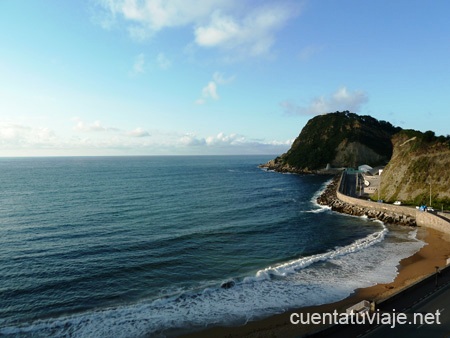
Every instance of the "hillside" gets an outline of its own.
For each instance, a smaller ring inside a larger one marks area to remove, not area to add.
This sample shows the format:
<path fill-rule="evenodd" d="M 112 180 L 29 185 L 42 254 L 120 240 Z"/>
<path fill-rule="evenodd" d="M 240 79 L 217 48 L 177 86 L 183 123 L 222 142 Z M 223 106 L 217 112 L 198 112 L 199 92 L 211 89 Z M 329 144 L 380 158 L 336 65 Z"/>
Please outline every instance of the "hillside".
<path fill-rule="evenodd" d="M 391 201 L 400 200 L 405 203 L 418 205 L 423 204 L 429 205 L 430 195 L 430 182 L 431 188 L 432 206 L 439 209 L 443 206 L 448 209 L 450 206 L 450 138 L 441 136 L 437 137 L 430 131 L 423 133 L 412 130 L 404 130 L 394 136 L 392 140 L 394 146 L 392 157 L 382 174 L 381 193 L 382 198 L 387 201 Z"/>
<path fill-rule="evenodd" d="M 353 167 L 359 164 L 368 164 L 374 166 L 387 163 L 391 157 L 392 153 L 391 137 L 401 129 L 385 121 L 380 121 L 368 116 L 362 116 L 345 111 L 320 115 L 310 119 L 292 145 L 288 152 L 267 163 L 263 166 L 273 170 L 303 173 L 314 172 L 324 168 L 329 164 L 334 167 Z"/>

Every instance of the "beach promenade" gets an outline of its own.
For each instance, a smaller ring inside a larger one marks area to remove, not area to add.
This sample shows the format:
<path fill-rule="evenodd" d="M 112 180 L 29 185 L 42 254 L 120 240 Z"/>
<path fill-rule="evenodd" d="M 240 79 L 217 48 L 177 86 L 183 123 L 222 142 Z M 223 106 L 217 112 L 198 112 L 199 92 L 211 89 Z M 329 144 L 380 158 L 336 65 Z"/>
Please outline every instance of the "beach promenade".
<path fill-rule="evenodd" d="M 421 322 L 406 325 L 402 325 L 391 328 L 385 325 L 375 328 L 363 336 L 369 338 L 383 338 L 392 335 L 399 338 L 430 337 L 450 337 L 450 315 L 449 311 L 450 297 L 450 283 L 445 286 L 441 288 L 413 306 L 405 312 L 408 316 L 408 321 L 413 320 L 414 318 L 414 314 L 426 314 L 438 311 L 440 314 L 439 323 L 428 324 L 420 323 Z"/>
<path fill-rule="evenodd" d="M 415 220 L 415 223 L 419 226 L 421 226 L 434 229 L 450 235 L 450 215 L 438 212 L 425 212 L 413 207 L 395 205 L 381 202 L 373 202 L 373 201 L 357 197 L 356 178 L 357 173 L 348 173 L 344 171 L 340 178 L 336 192 L 336 198 L 343 203 L 346 203 L 354 207 L 362 208 L 367 210 L 376 211 L 388 214 L 392 214 L 394 219 L 397 219 L 401 217 L 409 217 Z"/>
<path fill-rule="evenodd" d="M 407 288 L 378 303 L 376 309 L 381 313 L 387 313 L 391 314 L 406 313 L 408 319 L 406 324 L 391 326 L 393 325 L 372 325 L 368 324 L 362 325 L 336 325 L 327 329 L 311 335 L 311 337 L 380 337 L 380 338 L 393 335 L 397 337 L 420 337 L 424 336 L 431 337 L 448 337 L 450 333 L 450 267 L 449 265 L 437 274 L 433 274 L 418 281 L 412 284 Z M 440 314 L 439 319 L 440 324 L 432 323 L 428 324 L 418 320 L 417 323 L 413 323 L 413 319 L 414 313 L 429 314 L 435 314 L 438 310 Z"/>
<path fill-rule="evenodd" d="M 422 304 L 426 304 L 427 300 L 433 301 L 433 296 L 440 298 L 447 297 L 446 304 L 450 304 L 449 294 L 450 282 L 450 267 L 445 268 L 450 254 L 450 233 L 439 228 L 424 226 L 418 226 L 417 238 L 427 243 L 419 251 L 412 256 L 401 260 L 398 269 L 398 274 L 393 282 L 377 285 L 357 290 L 347 298 L 334 303 L 289 310 L 284 313 L 248 323 L 238 327 L 216 327 L 186 335 L 186 337 L 281 337 L 357 337 L 371 333 L 371 337 L 389 337 L 392 329 L 388 328 L 378 328 L 368 325 L 293 325 L 290 320 L 291 313 L 331 313 L 335 311 L 342 313 L 351 306 L 363 300 L 373 301 L 381 312 L 388 312 L 394 309 L 398 312 L 426 311 L 416 307 Z M 398 207 L 392 205 L 361 200 L 341 194 L 348 204 L 356 200 L 360 203 L 368 202 L 370 206 L 381 208 Z M 417 329 L 422 336 L 431 337 L 435 326 L 423 325 Z M 450 316 L 450 308 L 446 309 L 438 304 L 439 310 L 444 308 L 442 317 L 447 320 Z M 436 265 L 441 271 L 438 277 L 438 287 L 436 287 Z M 422 212 L 421 215 L 433 216 L 431 213 Z M 399 330 L 408 330 L 407 325 L 398 329 Z M 340 184 L 335 184 L 335 193 L 337 188 Z M 414 208 L 409 208 L 412 212 L 416 212 Z M 397 336 L 402 337 L 402 331 Z M 405 208 L 400 206 L 398 210 Z M 437 329 L 446 328 L 442 326 Z"/>
<path fill-rule="evenodd" d="M 356 337 L 360 336 L 369 337 L 385 337 L 393 334 L 397 337 L 420 337 L 424 336 L 445 337 L 450 337 L 450 309 L 446 309 L 450 303 L 450 266 L 435 267 L 437 272 L 425 277 L 383 300 L 376 304 L 377 310 L 383 313 L 391 313 L 400 312 L 407 313 L 411 316 L 419 311 L 430 313 L 442 312 L 442 324 L 427 325 L 423 323 L 413 324 L 408 321 L 408 324 L 392 327 L 388 325 L 337 325 L 311 335 L 315 337 Z M 356 181 L 355 174 L 349 174 L 343 173 L 336 192 L 338 197 L 342 202 L 349 203 L 363 207 L 371 207 L 384 212 L 388 211 L 415 217 L 418 225 L 435 229 L 446 234 L 450 234 L 450 222 L 446 218 L 433 213 L 426 213 L 413 208 L 366 201 L 351 196 L 356 196 Z"/>

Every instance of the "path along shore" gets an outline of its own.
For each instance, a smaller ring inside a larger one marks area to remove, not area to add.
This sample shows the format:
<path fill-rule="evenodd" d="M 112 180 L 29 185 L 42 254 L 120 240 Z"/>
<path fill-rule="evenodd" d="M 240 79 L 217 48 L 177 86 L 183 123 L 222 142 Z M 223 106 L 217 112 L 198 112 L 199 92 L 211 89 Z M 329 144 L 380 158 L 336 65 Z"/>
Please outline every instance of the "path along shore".
<path fill-rule="evenodd" d="M 346 202 L 338 197 L 338 188 L 340 181 L 340 175 L 336 175 L 331 182 L 326 188 L 322 194 L 317 198 L 317 204 L 330 206 L 332 210 L 338 212 L 356 216 L 367 216 L 368 218 L 377 219 L 388 224 L 397 224 L 401 225 L 414 226 L 416 225 L 416 218 L 411 214 L 389 210 L 378 210 L 373 207 L 368 207 Z"/>
<path fill-rule="evenodd" d="M 295 313 L 331 313 L 335 310 L 341 313 L 352 305 L 364 300 L 380 302 L 405 289 L 424 277 L 435 273 L 435 266 L 444 267 L 450 255 L 450 237 L 448 233 L 438 231 L 431 227 L 418 227 L 417 237 L 427 244 L 412 256 L 401 260 L 398 268 L 399 272 L 394 281 L 390 283 L 380 284 L 365 288 L 358 289 L 351 295 L 345 299 L 334 303 L 296 309 L 292 309 L 282 314 L 276 315 L 260 320 L 254 321 L 238 327 L 218 327 L 208 328 L 202 331 L 186 335 L 184 337 L 265 337 L 298 337 L 310 335 L 325 328 L 324 326 L 314 325 L 293 325 L 290 321 L 290 314 Z M 379 219 L 387 223 L 409 224 L 413 225 L 417 221 L 412 217 L 403 217 L 385 212 L 369 210 L 341 201 L 336 194 L 339 177 L 333 180 L 324 192 L 318 199 L 318 203 L 330 205 L 333 210 L 359 216 L 366 214 L 369 217 Z"/>

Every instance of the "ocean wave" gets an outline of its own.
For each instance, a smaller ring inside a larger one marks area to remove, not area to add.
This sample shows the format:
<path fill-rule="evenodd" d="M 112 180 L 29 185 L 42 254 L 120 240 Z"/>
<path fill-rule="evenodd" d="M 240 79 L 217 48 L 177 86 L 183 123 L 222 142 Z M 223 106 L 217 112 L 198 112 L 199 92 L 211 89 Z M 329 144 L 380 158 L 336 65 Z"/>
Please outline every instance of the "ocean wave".
<path fill-rule="evenodd" d="M 321 186 L 314 194 L 311 198 L 310 202 L 316 205 L 320 205 L 317 202 L 317 198 L 325 191 L 327 187 L 333 180 L 333 177 L 322 184 Z"/>
<path fill-rule="evenodd" d="M 53 312 L 52 319 L 48 317 L 29 322 L 0 318 L 0 336 L 27 337 L 129 337 L 166 336 L 217 325 L 242 324 L 250 320 L 295 308 L 333 302 L 344 298 L 358 288 L 391 281 L 397 275 L 397 265 L 402 258 L 409 256 L 419 249 L 423 242 L 417 241 L 413 232 L 392 243 L 385 226 L 375 227 L 371 223 L 368 229 L 375 228 L 375 232 L 346 246 L 337 247 L 317 254 L 275 264 L 263 263 L 250 272 L 245 268 L 238 277 L 231 272 L 218 273 L 209 279 L 201 257 L 194 255 L 203 244 L 211 244 L 210 249 L 217 252 L 216 241 L 227 237 L 233 244 L 236 238 L 249 239 L 231 251 L 224 251 L 224 259 L 220 259 L 218 264 L 232 264 L 234 259 L 242 259 L 251 248 L 256 258 L 264 257 L 271 262 L 278 257 L 296 257 L 289 253 L 304 249 L 302 245 L 308 245 L 307 237 L 295 239 L 302 232 L 287 232 L 293 247 L 286 255 L 275 250 L 284 245 L 274 239 L 272 232 L 280 224 L 287 224 L 291 227 L 297 229 L 293 222 L 277 223 L 277 218 L 290 210 L 279 206 L 292 205 L 293 215 L 297 217 L 298 207 L 312 208 L 309 212 L 316 213 L 327 211 L 328 207 L 316 205 L 316 199 L 329 183 L 325 182 L 312 198 L 302 193 L 305 182 L 293 194 L 302 204 L 290 199 L 291 183 L 277 180 L 258 186 L 268 194 L 257 195 L 258 204 L 249 203 L 225 204 L 224 216 L 218 218 L 216 224 L 210 224 L 213 217 L 209 217 L 202 223 L 193 218 L 192 227 L 177 227 L 184 213 L 175 213 L 171 220 L 165 220 L 166 227 L 150 242 L 135 240 L 152 234 L 163 228 L 142 227 L 152 232 L 130 232 L 132 245 L 118 241 L 113 248 L 110 236 L 102 242 L 104 232 L 110 234 L 114 229 L 100 227 L 101 235 L 93 236 L 89 226 L 89 239 L 94 245 L 103 244 L 98 256 L 102 263 L 107 258 L 123 262 L 123 268 L 115 270 L 125 275 L 123 281 L 133 278 L 153 278 L 154 274 L 131 275 L 128 265 L 131 257 L 135 257 L 139 261 L 152 252 L 161 266 L 172 258 L 178 258 L 178 252 L 187 252 L 185 263 L 192 263 L 190 270 L 183 264 L 172 264 L 175 277 L 149 291 L 137 295 L 140 299 L 121 299 L 116 303 L 95 303 L 95 292 L 91 303 L 91 295 L 84 289 L 79 291 L 81 304 L 68 308 L 47 308 Z M 245 213 L 257 226 L 236 232 L 242 222 L 239 216 L 230 222 L 228 210 L 258 210 L 252 213 Z M 108 297 L 107 285 L 114 277 L 97 279 L 97 273 L 83 275 L 79 278 L 95 278 L 98 290 L 104 287 L 105 293 Z M 188 198 L 200 206 L 199 213 L 203 215 L 204 205 L 210 206 L 210 199 Z M 148 242 L 155 246 L 167 248 L 163 256 L 147 249 Z M 318 218 L 311 214 L 304 218 L 303 226 L 309 226 L 308 219 L 316 221 L 330 215 L 321 214 Z M 223 192 L 222 199 L 227 199 L 230 195 L 228 188 L 238 189 L 227 184 L 217 191 Z M 106 255 L 103 248 L 120 251 L 119 259 Z M 267 186 L 286 188 L 286 193 L 274 194 Z M 121 237 L 123 229 L 130 230 L 129 223 L 122 227 L 114 223 L 119 231 L 113 238 Z M 257 242 L 258 236 L 247 236 L 251 233 L 261 233 L 269 237 Z M 181 196 L 182 200 L 178 205 L 185 205 L 186 196 L 181 193 L 174 194 L 170 197 Z M 152 271 L 148 264 L 136 266 L 138 270 Z M 235 201 L 247 200 L 248 191 L 255 191 L 254 186 L 244 190 L 246 197 Z M 175 204 L 163 200 L 159 210 Z M 192 275 L 196 269 L 205 272 L 201 277 Z M 162 213 L 152 220 L 157 223 L 164 217 Z M 167 182 L 184 175 L 174 173 Z M 85 310 L 91 304 L 100 304 L 98 308 Z M 123 218 L 134 215 L 134 211 L 122 214 Z M 38 303 L 37 298 L 25 300 L 29 303 Z M 177 189 L 185 181 L 175 181 Z M 205 182 L 197 180 L 198 186 L 204 186 Z M 340 242 L 337 238 L 328 248 Z M 231 280 L 227 288 L 220 286 Z M 197 171 L 192 171 L 192 177 L 197 177 Z M 116 182 L 126 182 L 130 181 L 120 179 Z M 68 264 L 64 258 L 60 264 Z M 231 269 L 224 269 L 221 271 L 238 271 Z M 40 314 L 32 313 L 27 318 Z M 279 175 L 268 175 L 270 179 Z M 350 237 L 354 233 L 345 231 Z M 133 290 L 131 282 L 127 287 Z M 81 308 L 84 312 L 74 312 Z M 145 209 L 140 206 L 135 210 Z M 190 191 L 185 187 L 182 191 Z"/>
<path fill-rule="evenodd" d="M 126 337 L 163 336 L 216 325 L 241 324 L 253 319 L 285 311 L 290 308 L 315 305 L 337 301 L 346 297 L 358 288 L 391 281 L 396 277 L 398 261 L 411 255 L 423 246 L 423 242 L 416 240 L 413 232 L 408 233 L 409 241 L 389 241 L 394 235 L 389 235 L 387 228 L 383 225 L 381 230 L 355 241 L 347 246 L 339 247 L 331 251 L 297 259 L 260 270 L 252 277 L 234 280 L 234 285 L 229 289 L 222 288 L 218 284 L 198 290 L 185 291 L 180 294 L 118 307 L 87 312 L 64 317 L 41 320 L 21 326 L 0 328 L 0 335 L 10 336 L 39 337 L 81 337 L 104 336 Z"/>
<path fill-rule="evenodd" d="M 269 267 L 259 271 L 256 273 L 256 277 L 249 277 L 243 280 L 248 281 L 264 279 L 269 279 L 273 276 L 285 276 L 288 274 L 293 273 L 314 263 L 331 259 L 357 251 L 362 250 L 366 248 L 382 241 L 389 230 L 383 224 L 383 229 L 380 231 L 369 235 L 361 239 L 356 240 L 352 244 L 324 253 L 305 257 L 289 262 L 283 263 L 273 267 Z"/>
<path fill-rule="evenodd" d="M 314 207 L 313 209 L 302 211 L 305 213 L 320 213 L 331 210 L 331 207 L 330 207 L 326 205 L 322 205 L 317 203 L 317 198 L 325 191 L 327 187 L 333 180 L 334 179 L 329 179 L 321 185 L 321 186 L 313 195 L 310 200 L 310 202 Z"/>
<path fill-rule="evenodd" d="M 331 209 L 331 207 L 322 205 L 318 205 L 320 206 L 318 208 L 304 211 L 301 212 L 308 213 L 313 213 L 315 214 L 324 212 L 332 210 Z"/>

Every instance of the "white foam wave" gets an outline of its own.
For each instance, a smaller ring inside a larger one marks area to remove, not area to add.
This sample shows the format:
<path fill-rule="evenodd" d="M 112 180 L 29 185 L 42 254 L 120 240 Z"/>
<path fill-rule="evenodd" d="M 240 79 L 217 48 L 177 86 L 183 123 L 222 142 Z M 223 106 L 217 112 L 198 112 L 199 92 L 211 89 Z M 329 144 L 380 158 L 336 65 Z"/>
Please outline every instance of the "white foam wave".
<path fill-rule="evenodd" d="M 326 211 L 330 211 L 331 209 L 331 207 L 323 205 L 319 205 L 319 208 L 309 210 L 305 211 L 302 212 L 307 213 L 316 213 L 314 214 L 321 213 Z"/>
<path fill-rule="evenodd" d="M 181 332 L 172 330 L 182 329 L 181 333 L 191 328 L 238 323 L 242 324 L 255 318 L 281 312 L 291 308 L 315 305 L 337 301 L 346 297 L 357 288 L 393 281 L 397 273 L 397 266 L 400 260 L 411 255 L 422 247 L 424 243 L 416 239 L 414 231 L 405 236 L 404 230 L 397 238 L 383 226 L 382 230 L 358 240 L 349 245 L 324 253 L 302 258 L 258 271 L 255 278 L 241 281 L 231 288 L 210 287 L 203 290 L 136 304 L 88 312 L 65 317 L 42 320 L 19 327 L 5 327 L 0 330 L 0 335 L 10 336 L 57 337 L 91 337 L 95 336 L 134 337 L 142 337 L 147 336 L 158 337 Z"/>
<path fill-rule="evenodd" d="M 334 179 L 329 179 L 321 185 L 321 186 L 314 194 L 310 200 L 310 203 L 314 205 L 315 208 L 310 210 L 304 211 L 302 212 L 309 213 L 320 213 L 331 210 L 330 206 L 325 205 L 321 205 L 317 203 L 317 198 L 325 191 L 327 187 L 333 180 Z"/>
<path fill-rule="evenodd" d="M 388 231 L 386 227 L 383 224 L 383 230 L 369 235 L 352 243 L 352 244 L 324 253 L 301 258 L 296 260 L 278 265 L 274 267 L 269 267 L 265 269 L 261 270 L 256 273 L 256 280 L 265 279 L 269 279 L 273 276 L 285 276 L 288 274 L 293 273 L 314 263 L 331 259 L 357 251 L 362 250 L 366 248 L 382 241 Z M 251 282 L 252 277 L 244 279 Z"/>
<path fill-rule="evenodd" d="M 317 202 L 317 198 L 325 191 L 327 187 L 333 180 L 333 178 L 330 179 L 323 183 L 319 190 L 313 195 L 310 201 L 311 201 L 311 203 L 318 205 Z"/>
<path fill-rule="evenodd" d="M 408 238 L 411 239 L 416 239 L 417 237 L 417 235 L 418 229 L 415 229 L 411 231 L 408 234 Z"/>

